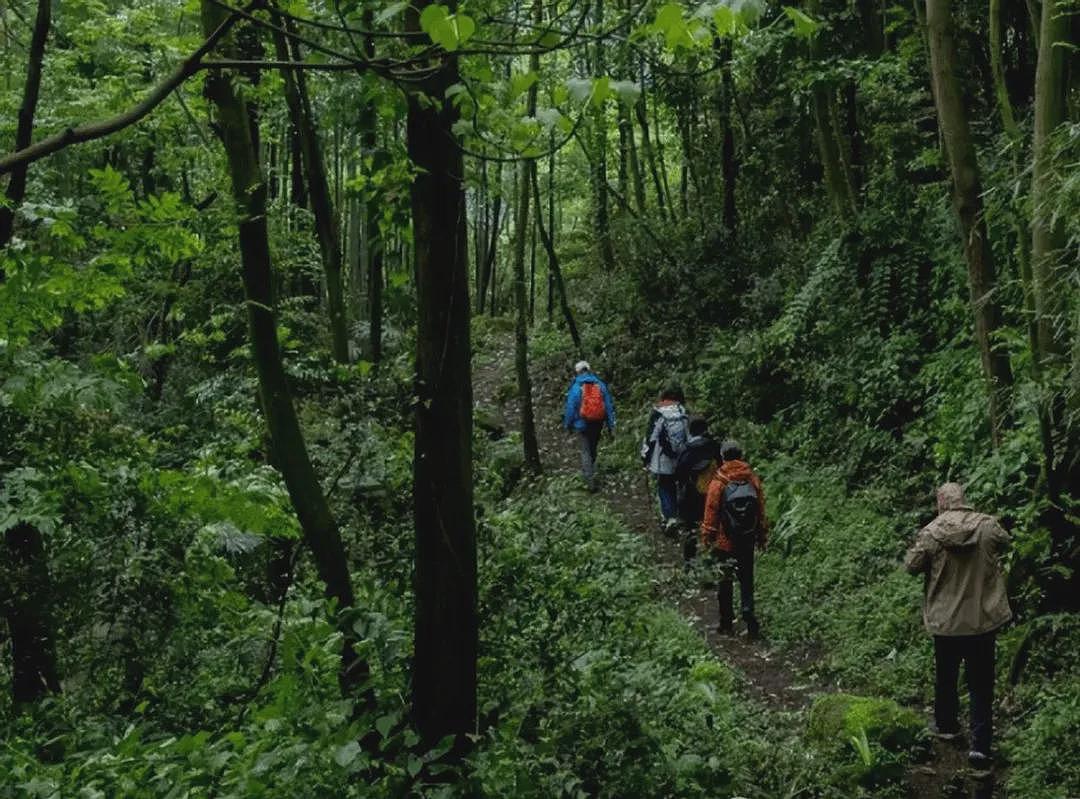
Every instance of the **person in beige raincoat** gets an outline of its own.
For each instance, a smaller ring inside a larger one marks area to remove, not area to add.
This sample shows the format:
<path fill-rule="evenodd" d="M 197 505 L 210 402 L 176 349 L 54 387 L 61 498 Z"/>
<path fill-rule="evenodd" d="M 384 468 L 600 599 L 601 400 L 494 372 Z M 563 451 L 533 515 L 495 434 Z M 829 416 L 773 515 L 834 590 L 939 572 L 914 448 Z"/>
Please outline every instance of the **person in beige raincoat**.
<path fill-rule="evenodd" d="M 926 630 L 933 636 L 936 668 L 935 697 L 935 732 L 943 738 L 955 738 L 959 732 L 958 682 L 960 665 L 964 664 L 970 699 L 970 762 L 978 768 L 991 765 L 992 709 L 994 690 L 996 632 L 1012 618 L 999 556 L 1009 542 L 1009 536 L 994 517 L 974 511 L 966 502 L 961 484 L 947 482 L 937 490 L 938 516 L 918 533 L 904 560 L 908 573 L 925 575 L 923 617 Z"/>

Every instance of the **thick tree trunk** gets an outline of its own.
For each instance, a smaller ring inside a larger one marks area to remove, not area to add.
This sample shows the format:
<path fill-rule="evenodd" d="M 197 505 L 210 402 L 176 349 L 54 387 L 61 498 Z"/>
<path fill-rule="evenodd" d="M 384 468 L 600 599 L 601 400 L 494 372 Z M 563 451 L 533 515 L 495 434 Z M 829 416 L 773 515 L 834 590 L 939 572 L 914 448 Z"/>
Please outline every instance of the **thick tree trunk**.
<path fill-rule="evenodd" d="M 8 530 L 4 537 L 6 568 L 10 581 L 3 589 L 3 607 L 11 640 L 12 656 L 12 697 L 16 706 L 35 702 L 49 693 L 59 693 L 61 689 L 58 673 L 49 607 L 51 590 L 44 545 L 40 531 L 31 525 L 20 523 Z"/>
<path fill-rule="evenodd" d="M 418 171 L 411 190 L 417 284 L 416 423 L 414 471 L 414 518 L 416 531 L 415 630 L 412 683 L 413 721 L 424 742 L 432 746 L 447 736 L 454 736 L 454 753 L 463 754 L 477 728 L 477 585 L 472 472 L 472 401 L 467 242 L 462 155 L 452 130 L 459 114 L 446 90 L 459 82 L 457 57 L 447 54 L 432 74 L 408 95 L 407 150 Z M 431 0 L 423 0 L 407 12 L 407 30 L 420 31 L 419 14 Z"/>
<path fill-rule="evenodd" d="M 26 80 L 24 85 L 22 102 L 18 114 L 18 120 L 13 152 L 22 150 L 31 145 L 36 110 L 39 96 L 45 49 L 51 23 L 51 0 L 38 0 L 36 17 L 29 48 Z M 29 164 L 21 163 L 12 170 L 6 192 L 7 203 L 0 208 L 0 249 L 6 247 L 13 236 L 15 213 L 25 197 L 28 169 Z"/>
<path fill-rule="evenodd" d="M 1061 0 L 1043 0 L 1040 37 L 1041 44 L 1036 72 L 1034 119 L 1032 191 L 1032 263 L 1041 360 L 1060 358 L 1068 351 L 1069 343 L 1067 333 L 1069 326 L 1060 317 L 1065 307 L 1064 276 L 1059 264 L 1065 241 L 1064 221 L 1050 202 L 1053 173 L 1051 135 L 1066 119 L 1066 70 L 1070 20 L 1065 3 Z"/>
<path fill-rule="evenodd" d="M 334 359 L 340 363 L 348 363 L 350 358 L 342 276 L 342 257 L 339 225 L 330 191 L 323 154 L 308 94 L 304 70 L 282 69 L 286 100 L 293 127 L 298 136 L 321 255 L 326 292 L 331 340 L 331 349 Z M 280 29 L 273 33 L 278 60 L 303 60 L 296 40 L 290 42 Z M 275 14 L 274 19 L 278 26 L 293 27 L 292 21 Z"/>
<path fill-rule="evenodd" d="M 281 473 L 328 597 L 336 602 L 338 612 L 355 605 L 346 553 L 336 523 L 311 462 L 289 388 L 278 341 L 275 292 L 266 215 L 266 187 L 260 164 L 247 102 L 238 92 L 232 77 L 218 70 L 207 74 L 206 93 L 217 110 L 218 130 L 226 153 L 238 221 L 239 244 L 250 337 L 258 379 L 261 402 L 270 437 L 272 460 Z M 356 635 L 350 624 L 344 624 L 340 676 L 343 692 L 348 693 L 367 678 L 368 666 L 355 654 Z M 211 0 L 201 0 L 203 27 L 208 33 L 217 28 L 226 14 Z M 230 50 L 239 58 L 246 57 L 233 46 Z"/>
<path fill-rule="evenodd" d="M 989 397 L 988 405 L 992 436 L 995 446 L 1000 442 L 1000 431 L 1007 417 L 1007 399 L 1012 376 L 1007 354 L 994 347 L 993 337 L 1002 324 L 1000 310 L 995 295 L 995 273 L 992 252 L 983 214 L 982 195 L 978 165 L 959 84 L 956 77 L 957 59 L 950 0 L 927 0 L 927 24 L 934 95 L 952 177 L 954 206 L 958 217 L 968 269 L 970 293 L 975 325 L 975 338 L 980 354 Z"/>

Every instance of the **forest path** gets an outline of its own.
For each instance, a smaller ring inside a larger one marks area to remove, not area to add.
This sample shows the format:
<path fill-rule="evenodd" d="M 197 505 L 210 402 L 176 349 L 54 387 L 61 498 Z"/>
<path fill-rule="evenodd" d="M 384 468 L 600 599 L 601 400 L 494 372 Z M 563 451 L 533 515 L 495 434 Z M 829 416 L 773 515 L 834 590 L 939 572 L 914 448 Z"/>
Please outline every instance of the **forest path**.
<path fill-rule="evenodd" d="M 663 535 L 660 526 L 655 486 L 644 471 L 621 464 L 612 439 L 605 433 L 600 443 L 598 459 L 598 497 L 626 527 L 649 538 L 654 555 L 657 593 L 677 606 L 719 658 L 738 673 L 743 693 L 773 711 L 793 716 L 807 711 L 817 695 L 841 690 L 841 686 L 827 682 L 819 672 L 817 655 L 809 649 L 784 651 L 769 642 L 767 628 L 760 640 L 751 640 L 743 634 L 725 635 L 718 633 L 718 606 L 715 591 L 697 586 L 688 589 L 679 544 Z M 569 361 L 564 368 L 531 365 L 532 397 L 543 471 L 579 475 L 580 468 L 578 441 L 561 428 L 565 396 L 572 376 Z M 974 779 L 966 766 L 966 749 L 934 740 L 929 758 L 909 769 L 907 781 L 908 799 L 1006 799 L 1004 772 L 999 771 L 990 779 Z M 508 431 L 520 429 L 516 389 L 513 335 L 509 334 L 493 336 L 482 360 L 474 365 L 474 406 L 491 415 L 489 421 Z M 633 409 L 623 407 L 621 417 L 617 406 L 619 447 L 626 436 L 637 446 L 641 434 Z"/>

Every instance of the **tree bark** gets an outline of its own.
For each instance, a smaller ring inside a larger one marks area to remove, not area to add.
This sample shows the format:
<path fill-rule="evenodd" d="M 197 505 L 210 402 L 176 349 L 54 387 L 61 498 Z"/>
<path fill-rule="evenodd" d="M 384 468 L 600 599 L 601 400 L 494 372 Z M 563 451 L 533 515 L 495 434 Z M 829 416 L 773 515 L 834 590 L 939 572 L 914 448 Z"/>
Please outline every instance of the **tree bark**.
<path fill-rule="evenodd" d="M 299 139 L 323 268 L 333 357 L 338 363 L 348 363 L 350 359 L 342 277 L 342 256 L 339 223 L 330 191 L 321 144 L 310 104 L 305 75 L 302 70 L 281 69 L 286 100 L 293 126 Z M 275 53 L 280 61 L 302 61 L 302 54 L 295 39 L 289 40 L 283 30 L 274 30 Z M 291 20 L 275 13 L 273 18 L 278 26 L 291 30 L 295 25 Z"/>
<path fill-rule="evenodd" d="M 950 0 L 927 0 L 927 24 L 934 95 L 952 178 L 954 207 L 958 216 L 968 270 L 970 294 L 974 317 L 975 339 L 980 355 L 989 398 L 988 407 L 992 440 L 996 447 L 1000 442 L 1000 431 L 1007 417 L 1007 399 L 1012 377 L 1007 354 L 994 346 L 993 337 L 1001 326 L 1001 314 L 995 295 L 995 272 L 991 247 L 983 214 L 982 193 L 978 165 L 959 84 L 956 77 L 957 57 Z"/>
<path fill-rule="evenodd" d="M 381 363 L 383 356 L 383 349 L 385 262 L 385 249 L 379 222 L 381 207 L 378 198 L 370 197 L 363 212 L 365 232 L 363 239 L 367 258 L 368 305 L 369 325 L 368 358 L 374 364 Z M 381 164 L 381 159 L 376 159 L 377 143 L 377 107 L 374 99 L 369 99 L 364 105 L 361 123 L 361 145 L 364 151 L 372 156 L 373 168 Z M 375 38 L 367 35 L 364 40 L 364 55 L 371 60 L 375 57 Z M 374 13 L 371 8 L 366 8 L 362 17 L 363 27 L 369 31 L 375 28 Z"/>
<path fill-rule="evenodd" d="M 22 102 L 19 110 L 15 141 L 13 151 L 17 152 L 31 146 L 34 121 L 40 90 L 45 49 L 51 23 L 51 0 L 38 0 L 36 17 L 29 48 L 26 81 L 24 86 Z M 7 204 L 0 208 L 0 249 L 6 248 L 13 235 L 15 214 L 25 196 L 29 164 L 24 162 L 17 165 L 12 169 L 6 192 Z"/>
<path fill-rule="evenodd" d="M 611 238 L 607 170 L 607 123 L 604 103 L 595 108 L 593 121 L 594 133 L 593 139 L 595 152 L 593 167 L 594 219 L 601 265 L 608 271 L 614 271 L 615 259 Z M 602 77 L 605 73 L 605 48 L 609 45 L 603 41 L 598 41 L 595 50 L 595 65 L 596 77 Z M 603 0 L 595 0 L 595 25 L 598 30 L 603 29 L 604 21 L 604 7 Z"/>
<path fill-rule="evenodd" d="M 714 39 L 714 53 L 716 61 L 720 67 L 719 116 L 721 128 L 721 168 L 723 180 L 723 225 L 731 236 L 737 233 L 738 219 L 736 200 L 736 187 L 738 168 L 735 149 L 733 116 L 734 96 L 734 83 L 731 64 L 733 43 L 729 37 Z"/>
<path fill-rule="evenodd" d="M 545 228 L 542 215 L 537 216 L 539 224 L 538 231 L 548 257 L 548 267 L 553 278 L 555 292 L 557 293 L 561 310 L 577 354 L 584 358 L 584 350 L 582 342 L 568 299 L 565 284 L 550 231 Z M 531 179 L 535 204 L 539 208 L 541 204 L 539 186 L 536 170 L 532 170 Z"/>
<path fill-rule="evenodd" d="M 668 216 L 663 186 L 661 182 L 654 149 L 652 144 L 646 99 L 646 89 L 644 81 L 644 67 L 642 67 L 642 93 L 634 108 L 635 114 L 642 133 L 642 148 L 654 187 L 657 199 L 657 204 L 662 218 L 667 220 Z"/>
<path fill-rule="evenodd" d="M 525 275 L 525 263 L 526 241 L 530 228 L 530 178 L 536 162 L 532 159 L 525 159 L 519 164 L 518 203 L 513 258 L 514 268 L 515 320 L 515 369 L 517 378 L 525 468 L 535 474 L 540 474 L 541 464 L 532 400 L 532 385 L 528 364 L 528 315 L 529 311 Z M 531 118 L 536 114 L 538 85 L 534 82 L 528 90 L 526 101 L 526 116 Z M 533 0 L 533 21 L 538 26 L 543 24 L 542 0 Z M 530 70 L 535 74 L 539 72 L 539 54 L 534 52 L 530 57 Z M 538 203 L 535 211 L 539 216 L 540 208 Z"/>
<path fill-rule="evenodd" d="M 11 639 L 12 657 L 12 697 L 16 706 L 33 703 L 50 693 L 59 693 L 61 689 L 58 673 L 49 607 L 51 589 L 43 541 L 40 531 L 31 525 L 20 523 L 8 530 L 4 537 L 10 582 L 4 589 L 4 611 Z"/>
<path fill-rule="evenodd" d="M 237 216 L 242 273 L 251 343 L 258 378 L 260 398 L 268 429 L 273 463 L 280 471 L 328 597 L 335 601 L 339 612 L 355 605 L 347 557 L 337 525 L 316 475 L 296 413 L 279 346 L 274 283 L 266 215 L 266 185 L 261 171 L 248 102 L 238 93 L 229 75 L 214 69 L 207 75 L 206 94 L 217 110 L 218 130 L 226 153 Z M 339 680 L 346 695 L 368 677 L 368 665 L 358 658 L 354 646 L 358 640 L 351 624 L 341 624 L 343 640 Z M 203 28 L 209 32 L 218 27 L 225 13 L 211 0 L 201 0 Z"/>
<path fill-rule="evenodd" d="M 414 471 L 414 516 L 416 540 L 414 660 L 412 678 L 412 710 L 415 727 L 425 743 L 431 745 L 453 735 L 453 754 L 463 755 L 477 726 L 477 585 L 472 472 L 472 400 L 466 216 L 463 187 L 464 166 L 453 128 L 460 115 L 445 91 L 459 82 L 458 59 L 452 54 L 443 54 L 432 74 L 408 93 L 407 150 L 418 171 L 411 188 L 417 294 L 416 415 Z M 406 12 L 406 30 L 420 32 L 419 15 L 431 0 L 422 0 Z"/>
<path fill-rule="evenodd" d="M 1066 119 L 1066 69 L 1070 19 L 1066 5 L 1062 0 L 1043 0 L 1040 36 L 1040 47 L 1036 71 L 1034 118 L 1032 192 L 1032 263 L 1034 282 L 1034 292 L 1041 360 L 1045 361 L 1063 357 L 1068 349 L 1068 326 L 1059 318 L 1064 310 L 1066 296 L 1059 261 L 1065 241 L 1064 221 L 1050 204 L 1053 176 L 1051 135 Z"/>

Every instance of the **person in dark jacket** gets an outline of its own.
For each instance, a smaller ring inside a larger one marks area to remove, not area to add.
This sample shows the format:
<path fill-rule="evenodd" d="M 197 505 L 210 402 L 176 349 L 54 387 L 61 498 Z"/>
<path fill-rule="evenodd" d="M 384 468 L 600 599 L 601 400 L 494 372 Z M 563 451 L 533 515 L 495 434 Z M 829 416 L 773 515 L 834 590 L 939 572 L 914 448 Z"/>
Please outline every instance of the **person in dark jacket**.
<path fill-rule="evenodd" d="M 588 362 L 580 361 L 574 365 L 575 377 L 568 389 L 563 418 L 563 427 L 568 431 L 577 435 L 579 441 L 582 473 L 589 492 L 596 492 L 596 464 L 599 440 L 605 425 L 614 437 L 616 420 L 614 404 L 608 386 L 592 372 Z"/>
<path fill-rule="evenodd" d="M 718 632 L 729 635 L 733 630 L 734 614 L 732 594 L 734 578 L 739 579 L 741 611 L 748 637 L 755 638 L 759 636 L 759 624 L 755 615 L 754 592 L 754 548 L 764 551 L 768 540 L 768 526 L 763 485 L 759 477 L 744 460 L 740 445 L 733 441 L 724 441 L 720 449 L 722 464 L 715 472 L 708 489 L 701 529 L 701 541 L 705 552 L 712 553 L 718 560 L 721 573 L 718 592 L 719 618 Z"/>
<path fill-rule="evenodd" d="M 708 422 L 703 416 L 691 416 L 688 426 L 689 434 L 685 448 L 675 461 L 675 475 L 679 493 L 678 516 L 684 528 L 683 551 L 684 562 L 688 563 L 695 557 L 699 532 L 698 528 L 703 519 L 705 506 L 705 499 L 711 479 L 721 461 L 720 444 L 709 435 Z"/>
<path fill-rule="evenodd" d="M 992 720 L 995 668 L 995 640 L 997 631 L 1012 618 L 999 556 L 1009 542 L 1009 536 L 994 517 L 974 511 L 967 503 L 961 485 L 947 482 L 937 490 L 938 516 L 918 533 L 904 560 L 907 572 L 925 577 L 923 614 L 925 629 L 933 636 L 936 668 L 934 733 L 948 740 L 959 735 L 958 681 L 961 662 L 965 666 L 970 702 L 970 763 L 978 769 L 991 766 Z"/>

